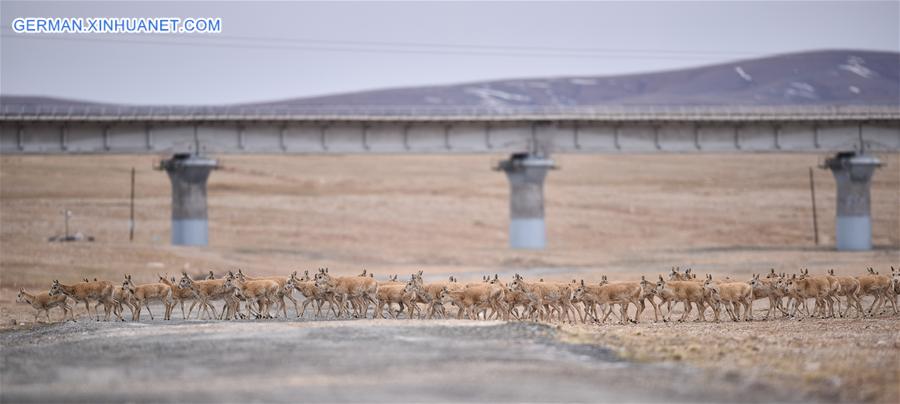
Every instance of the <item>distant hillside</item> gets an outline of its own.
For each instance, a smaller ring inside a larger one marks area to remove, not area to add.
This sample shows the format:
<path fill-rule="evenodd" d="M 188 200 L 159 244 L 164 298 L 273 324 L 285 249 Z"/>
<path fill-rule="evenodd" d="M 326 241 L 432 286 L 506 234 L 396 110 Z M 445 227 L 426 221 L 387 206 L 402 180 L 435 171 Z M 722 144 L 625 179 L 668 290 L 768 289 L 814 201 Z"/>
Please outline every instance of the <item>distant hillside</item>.
<path fill-rule="evenodd" d="M 227 106 L 232 107 L 273 108 L 280 107 L 302 112 L 304 107 L 321 106 L 349 108 L 406 106 L 437 107 L 473 107 L 489 110 L 493 108 L 631 105 L 747 105 L 763 106 L 794 105 L 825 106 L 858 105 L 900 105 L 900 53 L 851 50 L 830 50 L 788 54 L 673 71 L 613 76 L 590 76 L 502 80 L 451 85 L 389 89 Z M 5 96 L 0 99 L 4 104 L 47 105 L 71 106 L 80 104 L 95 106 L 102 104 L 42 97 Z M 215 111 L 217 106 L 204 106 L 204 110 Z"/>
<path fill-rule="evenodd" d="M 655 73 L 612 76 L 591 76 L 505 80 L 453 85 L 391 89 L 287 100 L 261 105 L 315 105 L 348 106 L 440 105 L 493 107 L 498 106 L 579 106 L 625 104 L 709 105 L 823 105 L 900 104 L 900 53 L 839 50 L 789 54 L 688 69 Z"/>

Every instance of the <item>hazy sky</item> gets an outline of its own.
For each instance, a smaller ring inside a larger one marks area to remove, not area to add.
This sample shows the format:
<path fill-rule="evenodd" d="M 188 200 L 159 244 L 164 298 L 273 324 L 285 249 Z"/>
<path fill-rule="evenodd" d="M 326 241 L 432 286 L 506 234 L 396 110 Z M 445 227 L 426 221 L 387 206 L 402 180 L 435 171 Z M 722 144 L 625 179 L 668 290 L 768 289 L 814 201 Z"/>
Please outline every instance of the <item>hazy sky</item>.
<path fill-rule="evenodd" d="M 17 2 L 4 0 L 0 5 L 3 28 L 0 51 L 0 90 L 4 94 L 32 94 L 124 103 L 199 104 L 258 101 L 398 86 L 454 83 L 499 78 L 613 74 L 677 68 L 793 51 L 828 49 L 858 49 L 900 51 L 900 2 L 586 2 L 570 3 L 548 2 L 417 2 L 186 2 Z M 188 35 L 108 34 L 14 34 L 10 27 L 15 17 L 222 17 L 222 34 Z"/>

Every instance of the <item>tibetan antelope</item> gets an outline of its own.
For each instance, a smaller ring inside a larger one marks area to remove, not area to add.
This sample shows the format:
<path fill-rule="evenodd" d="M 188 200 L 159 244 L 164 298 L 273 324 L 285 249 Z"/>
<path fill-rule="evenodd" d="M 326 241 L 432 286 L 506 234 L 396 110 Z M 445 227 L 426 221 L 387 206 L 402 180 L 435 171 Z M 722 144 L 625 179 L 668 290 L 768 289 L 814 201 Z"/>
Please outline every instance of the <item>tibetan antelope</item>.
<path fill-rule="evenodd" d="M 124 307 L 128 307 L 133 318 L 135 314 L 134 305 L 135 301 L 132 295 L 126 292 L 124 288 L 120 285 L 114 288 L 112 296 L 113 303 L 112 304 L 112 310 L 117 319 L 121 321 L 125 321 L 123 316 L 124 312 Z"/>
<path fill-rule="evenodd" d="M 760 299 L 767 298 L 769 302 L 769 306 L 764 319 L 768 320 L 775 309 L 780 310 L 785 317 L 787 314 L 783 307 L 782 299 L 784 295 L 783 290 L 778 287 L 778 278 L 760 278 L 760 274 L 754 274 L 749 283 L 751 287 L 753 295 L 753 299 Z"/>
<path fill-rule="evenodd" d="M 574 297 L 582 301 L 587 305 L 595 307 L 586 311 L 596 313 L 596 305 L 606 306 L 605 314 L 602 319 L 598 320 L 595 314 L 593 320 L 603 323 L 612 312 L 614 305 L 620 305 L 620 324 L 631 321 L 627 313 L 629 305 L 632 304 L 636 306 L 636 317 L 634 323 L 639 321 L 638 317 L 644 293 L 640 283 L 632 282 L 611 283 L 600 285 L 587 285 L 582 281 L 574 292 Z"/>
<path fill-rule="evenodd" d="M 342 316 L 346 308 L 346 303 L 349 301 L 354 308 L 356 316 L 362 318 L 366 318 L 368 309 L 370 303 L 375 301 L 378 286 L 376 281 L 370 277 L 361 277 L 357 276 L 349 277 L 332 277 L 328 272 L 327 268 L 321 268 L 315 276 L 315 282 L 316 286 L 326 292 L 333 293 L 330 297 L 332 304 L 338 306 L 338 317 Z"/>
<path fill-rule="evenodd" d="M 444 319 L 446 315 L 446 309 L 444 305 L 444 300 L 441 299 L 441 292 L 444 287 L 451 291 L 459 291 L 465 288 L 465 285 L 456 281 L 454 277 L 449 277 L 447 281 L 441 281 L 425 283 L 422 276 L 422 271 L 413 275 L 412 279 L 417 288 L 416 294 L 418 302 L 423 302 L 426 306 L 426 318 L 430 319 L 437 315 Z M 458 309 L 458 318 L 460 318 L 464 312 L 462 308 Z"/>
<path fill-rule="evenodd" d="M 290 287 L 299 292 L 304 298 L 302 305 L 297 314 L 297 318 L 301 318 L 305 312 L 308 305 L 312 303 L 316 303 L 316 311 L 313 317 L 318 318 L 321 313 L 321 309 L 325 302 L 331 302 L 331 293 L 317 287 L 314 280 L 310 277 L 308 271 L 304 271 L 303 277 L 297 277 L 297 271 L 294 271 L 285 287 Z M 333 306 L 330 307 L 335 316 L 337 315 L 337 309 Z"/>
<path fill-rule="evenodd" d="M 808 299 L 815 299 L 815 306 L 811 316 L 815 316 L 819 315 L 824 318 L 826 314 L 826 307 L 828 303 L 826 296 L 831 292 L 831 285 L 824 279 L 818 279 L 810 277 L 806 277 L 805 273 L 801 271 L 800 277 L 793 273 L 786 281 L 787 293 L 790 300 L 789 307 L 791 317 L 796 317 L 797 312 L 801 306 L 805 308 Z"/>
<path fill-rule="evenodd" d="M 707 277 L 703 284 L 705 289 L 712 290 L 710 296 L 716 303 L 721 302 L 733 321 L 741 321 L 741 309 L 743 309 L 743 320 L 748 321 L 752 320 L 752 313 L 753 291 L 752 286 L 745 282 L 730 282 L 718 283 L 714 282 L 711 275 L 707 274 Z M 719 321 L 718 304 L 714 308 L 716 322 Z"/>
<path fill-rule="evenodd" d="M 125 279 L 122 285 L 126 295 L 130 295 L 134 300 L 132 304 L 134 310 L 132 319 L 139 322 L 142 309 L 142 306 L 146 308 L 152 320 L 154 319 L 149 304 L 152 301 L 159 301 L 163 304 L 165 309 L 164 320 L 171 320 L 171 312 L 174 307 L 173 291 L 171 287 L 164 283 L 155 283 L 136 285 L 133 282 L 131 275 L 125 275 Z"/>
<path fill-rule="evenodd" d="M 837 300 L 838 308 L 837 312 L 842 317 L 847 317 L 851 308 L 857 309 L 857 317 L 864 316 L 865 314 L 861 304 L 861 300 L 859 296 L 860 288 L 860 283 L 857 278 L 850 276 L 836 276 L 834 273 L 834 269 L 829 269 L 828 275 L 837 279 L 840 284 L 840 288 L 837 292 L 837 296 L 844 296 L 847 301 L 846 307 L 843 312 L 841 310 L 839 300 Z"/>
<path fill-rule="evenodd" d="M 160 283 L 166 284 L 168 286 L 172 289 L 172 296 L 175 303 L 180 305 L 183 319 L 187 319 L 189 315 L 185 313 L 184 304 L 185 300 L 194 300 L 197 296 L 194 290 L 187 288 L 182 288 L 174 277 L 168 279 L 161 275 L 157 274 Z"/>
<path fill-rule="evenodd" d="M 105 307 L 105 320 L 109 320 L 113 302 L 112 295 L 115 286 L 110 282 L 106 281 L 83 282 L 70 285 L 62 284 L 57 280 L 54 280 L 49 291 L 49 296 L 56 296 L 62 294 L 71 298 L 76 302 L 84 302 L 89 317 L 91 317 L 90 307 L 89 302 L 94 301 L 98 302 L 94 306 L 94 312 L 97 321 L 100 321 L 100 316 L 97 307 L 102 303 Z"/>
<path fill-rule="evenodd" d="M 574 322 L 570 315 L 578 316 L 572 304 L 572 300 L 575 294 L 573 288 L 567 284 L 561 284 L 546 282 L 526 282 L 521 275 L 515 274 L 513 281 L 509 285 L 509 290 L 516 290 L 535 295 L 541 302 L 544 310 L 548 316 L 554 311 L 558 311 L 559 315 L 558 319 L 560 322 L 564 321 Z"/>
<path fill-rule="evenodd" d="M 408 308 L 408 313 L 407 318 L 413 318 L 417 287 L 415 281 L 411 280 L 405 283 L 388 284 L 379 286 L 376 292 L 376 307 L 372 318 L 384 318 L 384 309 L 387 308 L 388 313 L 391 317 L 396 319 L 403 309 L 404 305 Z M 392 311 L 392 306 L 395 302 L 400 308 L 396 313 Z"/>
<path fill-rule="evenodd" d="M 660 275 L 656 285 L 658 295 L 672 296 L 672 302 L 682 302 L 684 308 L 684 312 L 678 321 L 685 321 L 692 310 L 691 303 L 695 304 L 699 312 L 698 317 L 695 321 L 705 321 L 704 313 L 704 307 L 706 296 L 704 289 L 703 284 L 695 281 L 667 281 Z M 666 317 L 666 321 L 670 321 L 672 310 L 669 310 Z"/>
<path fill-rule="evenodd" d="M 76 321 L 74 317 L 74 310 L 67 302 L 67 297 L 64 295 L 51 295 L 47 292 L 35 294 L 29 294 L 24 289 L 20 289 L 16 299 L 17 303 L 21 303 L 30 305 L 36 310 L 35 314 L 34 321 L 37 322 L 42 312 L 46 314 L 47 322 L 51 322 L 49 312 L 50 308 L 59 307 L 63 309 L 63 316 L 62 321 L 65 321 L 67 317 L 71 317 L 72 322 Z"/>
<path fill-rule="evenodd" d="M 507 288 L 500 280 L 496 273 L 493 279 L 488 275 L 483 283 L 472 283 L 465 285 L 465 289 L 468 293 L 477 297 L 478 302 L 473 309 L 475 310 L 475 319 L 478 319 L 480 313 L 484 313 L 484 319 L 491 319 L 495 317 L 501 317 L 505 320 L 509 320 L 509 311 L 505 301 L 504 295 Z M 493 312 L 488 314 L 488 308 Z"/>
<path fill-rule="evenodd" d="M 479 308 L 483 305 L 491 303 L 488 289 L 480 288 L 471 288 L 467 287 L 460 289 L 456 289 L 452 290 L 445 286 L 443 286 L 438 299 L 444 303 L 451 303 L 459 308 L 458 316 L 463 316 L 474 320 L 478 319 Z"/>
<path fill-rule="evenodd" d="M 293 296 L 290 289 L 286 289 L 285 286 L 289 278 L 290 277 L 278 276 L 256 277 L 250 277 L 243 274 L 241 268 L 236 275 L 241 281 L 270 280 L 277 282 L 279 285 L 279 290 L 276 296 L 276 298 L 283 313 L 285 318 L 287 318 L 287 313 L 286 304 L 284 300 L 286 298 L 292 302 L 296 313 L 298 310 L 298 304 L 296 300 Z"/>
<path fill-rule="evenodd" d="M 269 279 L 247 280 L 242 280 L 240 276 L 232 278 L 225 279 L 224 289 L 229 290 L 234 290 L 233 294 L 242 300 L 246 300 L 247 312 L 259 318 L 273 318 L 270 314 L 270 305 L 278 299 L 279 294 L 283 294 L 283 288 L 277 281 Z M 253 307 L 254 301 L 258 307 L 258 311 L 254 314 Z"/>
<path fill-rule="evenodd" d="M 182 276 L 178 283 L 181 288 L 190 289 L 193 291 L 195 298 L 188 311 L 188 317 L 189 317 L 195 305 L 199 304 L 197 319 L 201 318 L 201 312 L 206 314 L 211 318 L 218 318 L 214 307 L 210 302 L 216 300 L 225 300 L 234 294 L 232 290 L 226 288 L 225 285 L 226 280 L 233 278 L 233 274 L 229 272 L 225 277 L 219 279 L 207 280 L 194 280 L 184 271 L 182 271 Z M 209 310 L 213 311 L 210 317 Z"/>
<path fill-rule="evenodd" d="M 893 282 L 891 277 L 885 275 L 881 275 L 875 272 L 873 268 L 867 268 L 867 274 L 857 277 L 860 283 L 860 289 L 859 296 L 869 295 L 874 297 L 874 300 L 868 311 L 868 316 L 874 316 L 877 309 L 879 312 L 886 301 L 892 305 L 895 313 L 897 313 L 897 308 L 895 300 L 893 297 Z"/>
<path fill-rule="evenodd" d="M 840 281 L 835 277 L 830 275 L 818 276 L 809 276 L 809 269 L 801 269 L 800 279 L 808 279 L 812 282 L 818 283 L 817 287 L 820 291 L 820 298 L 816 300 L 816 304 L 814 307 L 814 314 L 821 314 L 821 318 L 830 317 L 835 317 L 834 307 L 836 300 L 839 308 L 839 300 L 837 297 L 840 292 Z M 825 305 L 819 308 L 820 301 Z"/>

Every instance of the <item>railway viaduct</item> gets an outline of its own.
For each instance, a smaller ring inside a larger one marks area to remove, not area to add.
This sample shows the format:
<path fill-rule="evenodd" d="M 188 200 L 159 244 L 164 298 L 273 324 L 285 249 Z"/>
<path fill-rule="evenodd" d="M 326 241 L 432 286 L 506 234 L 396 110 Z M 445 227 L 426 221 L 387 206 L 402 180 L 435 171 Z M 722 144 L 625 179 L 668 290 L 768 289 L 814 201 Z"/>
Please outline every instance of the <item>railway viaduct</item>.
<path fill-rule="evenodd" d="M 872 152 L 900 152 L 900 109 L 896 106 L 845 106 L 841 107 L 669 106 L 573 107 L 545 108 L 441 108 L 399 107 L 367 108 L 295 107 L 168 107 L 112 106 L 96 104 L 44 105 L 6 103 L 0 112 L 0 155 L 57 154 L 167 154 L 173 157 L 161 161 L 158 168 L 167 172 L 172 184 L 172 244 L 205 246 L 208 242 L 206 180 L 219 163 L 209 156 L 229 154 L 406 154 L 508 153 L 510 157 L 492 168 L 506 174 L 510 185 L 509 245 L 513 248 L 541 249 L 546 245 L 544 217 L 543 184 L 549 171 L 556 168 L 551 156 L 560 153 L 813 153 L 829 155 L 822 168 L 831 170 L 837 183 L 836 249 L 841 250 L 871 250 L 870 179 L 881 163 Z"/>

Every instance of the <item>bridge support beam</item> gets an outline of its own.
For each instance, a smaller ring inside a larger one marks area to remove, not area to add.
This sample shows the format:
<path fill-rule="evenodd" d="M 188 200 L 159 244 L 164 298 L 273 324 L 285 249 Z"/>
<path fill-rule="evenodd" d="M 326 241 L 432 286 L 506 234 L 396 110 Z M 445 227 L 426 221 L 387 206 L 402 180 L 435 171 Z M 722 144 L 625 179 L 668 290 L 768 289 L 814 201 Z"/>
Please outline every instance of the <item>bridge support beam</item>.
<path fill-rule="evenodd" d="M 516 249 L 543 249 L 546 245 L 544 214 L 543 185 L 547 172 L 555 167 L 552 160 L 545 157 L 526 153 L 513 154 L 508 160 L 501 161 L 494 169 L 505 171 L 510 184 L 510 206 L 509 247 Z"/>
<path fill-rule="evenodd" d="M 161 161 L 158 168 L 167 172 L 171 183 L 172 189 L 171 244 L 176 245 L 206 246 L 208 242 L 207 195 L 207 181 L 211 171 L 218 167 L 216 160 L 192 154 L 176 154 L 170 159 Z"/>
<path fill-rule="evenodd" d="M 870 189 L 871 179 L 875 169 L 881 166 L 881 162 L 874 156 L 859 152 L 842 152 L 826 160 L 822 168 L 830 169 L 837 183 L 836 249 L 840 251 L 853 251 L 872 250 L 872 233 L 870 211 Z"/>

